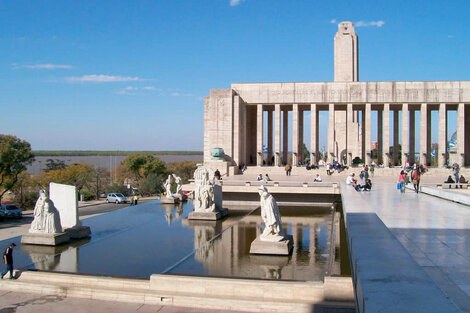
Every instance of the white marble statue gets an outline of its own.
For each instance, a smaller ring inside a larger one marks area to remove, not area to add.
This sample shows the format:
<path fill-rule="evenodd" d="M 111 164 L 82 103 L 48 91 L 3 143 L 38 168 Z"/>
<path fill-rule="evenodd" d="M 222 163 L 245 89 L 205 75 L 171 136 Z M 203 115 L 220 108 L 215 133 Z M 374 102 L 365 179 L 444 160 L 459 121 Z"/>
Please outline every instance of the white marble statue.
<path fill-rule="evenodd" d="M 41 190 L 40 195 L 36 203 L 34 210 L 34 219 L 29 230 L 30 233 L 49 233 L 53 234 L 62 232 L 62 228 L 60 220 L 60 216 L 52 201 L 48 198 L 46 190 Z"/>
<path fill-rule="evenodd" d="M 181 199 L 183 199 L 183 184 L 182 179 L 174 174 L 172 174 L 172 175 L 177 186 L 176 189 L 176 196 L 180 198 Z"/>
<path fill-rule="evenodd" d="M 172 175 L 170 174 L 164 184 L 164 186 L 166 193 L 166 198 L 173 198 L 171 190 L 172 179 Z"/>
<path fill-rule="evenodd" d="M 195 181 L 194 198 L 193 202 L 194 204 L 194 212 L 213 212 L 216 210 L 215 201 L 215 197 L 213 184 L 210 179 L 211 174 L 208 169 L 201 167 L 195 170 L 194 177 Z"/>
<path fill-rule="evenodd" d="M 276 201 L 272 195 L 268 191 L 264 185 L 260 186 L 258 191 L 260 196 L 261 214 L 265 227 L 260 237 L 260 241 L 275 241 L 275 242 L 283 240 L 285 236 L 282 227 L 282 223 L 281 218 L 278 207 Z"/>

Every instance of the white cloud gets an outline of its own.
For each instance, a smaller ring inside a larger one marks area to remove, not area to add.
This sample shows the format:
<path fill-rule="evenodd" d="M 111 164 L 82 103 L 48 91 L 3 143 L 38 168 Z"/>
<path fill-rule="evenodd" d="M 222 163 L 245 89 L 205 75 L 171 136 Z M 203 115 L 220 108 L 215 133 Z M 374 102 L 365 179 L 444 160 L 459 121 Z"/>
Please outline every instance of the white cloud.
<path fill-rule="evenodd" d="M 181 95 L 177 92 L 173 92 L 172 94 L 171 92 L 171 95 L 177 97 Z"/>
<path fill-rule="evenodd" d="M 337 24 L 337 19 L 331 19 L 329 23 L 333 24 Z"/>
<path fill-rule="evenodd" d="M 145 86 L 140 89 L 145 90 L 154 90 L 152 91 L 157 90 L 158 90 L 156 87 L 152 86 Z"/>
<path fill-rule="evenodd" d="M 153 91 L 162 90 L 153 86 L 146 86 L 140 87 L 130 86 L 126 86 L 126 87 L 118 91 L 117 90 L 117 94 L 126 95 L 134 95 L 141 94 L 143 93 L 138 91 Z"/>
<path fill-rule="evenodd" d="M 120 82 L 137 81 L 141 81 L 142 79 L 138 77 L 121 76 L 101 75 L 103 74 L 97 75 L 94 74 L 90 75 L 85 75 L 77 77 L 69 77 L 66 79 L 70 82 L 94 82 L 98 83 L 113 82 Z"/>
<path fill-rule="evenodd" d="M 382 27 L 385 23 L 384 21 L 380 20 L 378 21 L 369 21 L 371 22 L 361 21 L 355 22 L 354 25 L 356 27 L 370 27 L 368 26 Z"/>
<path fill-rule="evenodd" d="M 230 0 L 230 6 L 236 6 L 240 4 L 246 0 Z"/>
<path fill-rule="evenodd" d="M 15 69 L 23 68 L 32 69 L 45 69 L 49 70 L 58 69 L 69 69 L 73 68 L 73 66 L 65 64 L 28 64 L 22 65 L 14 64 L 13 67 Z"/>

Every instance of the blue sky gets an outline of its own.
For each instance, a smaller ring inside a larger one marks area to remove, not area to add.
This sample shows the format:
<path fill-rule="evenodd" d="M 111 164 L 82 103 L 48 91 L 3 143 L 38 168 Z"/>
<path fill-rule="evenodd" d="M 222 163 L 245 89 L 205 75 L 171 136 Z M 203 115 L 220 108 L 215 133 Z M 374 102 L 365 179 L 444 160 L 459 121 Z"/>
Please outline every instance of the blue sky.
<path fill-rule="evenodd" d="M 360 81 L 427 80 L 470 80 L 470 34 L 465 24 L 470 8 L 470 1 L 342 1 L 252 0 L 90 1 L 5 1 L 0 1 L 0 106 L 2 113 L 0 133 L 13 134 L 30 142 L 35 149 L 164 150 L 202 150 L 203 126 L 203 97 L 213 88 L 229 88 L 232 82 L 333 81 L 333 38 L 337 28 L 336 23 L 345 20 L 354 21 L 359 39 Z"/>

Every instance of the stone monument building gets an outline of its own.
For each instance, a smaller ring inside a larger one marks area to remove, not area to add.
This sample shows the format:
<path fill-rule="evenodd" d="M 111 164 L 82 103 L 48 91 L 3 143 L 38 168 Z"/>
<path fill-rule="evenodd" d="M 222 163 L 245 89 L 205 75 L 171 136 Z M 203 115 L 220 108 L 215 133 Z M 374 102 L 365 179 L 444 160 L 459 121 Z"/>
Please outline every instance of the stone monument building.
<path fill-rule="evenodd" d="M 319 111 L 328 111 L 328 128 L 327 161 L 337 160 L 350 166 L 355 157 L 359 157 L 367 164 L 372 163 L 371 134 L 371 113 L 377 111 L 377 160 L 380 165 L 398 165 L 419 160 L 422 164 L 429 164 L 431 156 L 431 128 L 438 128 L 438 148 L 436 152 L 439 167 L 455 162 L 462 166 L 470 166 L 470 81 L 404 81 L 360 82 L 358 70 L 358 39 L 352 22 L 340 22 L 334 41 L 334 82 L 233 83 L 229 89 L 212 89 L 209 96 L 204 98 L 204 161 L 207 166 L 216 167 L 223 173 L 236 168 L 241 164 L 262 166 L 266 157 L 262 147 L 267 146 L 267 161 L 274 160 L 273 165 L 280 166 L 289 161 L 288 152 L 295 167 L 302 160 L 303 142 L 310 142 L 310 161 L 313 165 L 319 161 Z M 457 111 L 457 141 L 455 149 L 448 150 L 447 125 L 447 111 Z M 310 111 L 310 138 L 304 138 L 304 111 Z M 223 161 L 212 161 L 211 152 L 213 148 L 223 148 L 225 155 Z M 431 125 L 431 111 L 438 111 L 438 125 Z M 263 142 L 264 120 L 267 116 L 267 142 Z M 415 151 L 415 138 L 419 131 L 419 151 Z M 418 113 L 420 117 L 419 129 L 414 125 Z M 292 125 L 289 125 L 288 111 L 292 113 Z M 289 137 L 293 147 L 288 151 Z"/>

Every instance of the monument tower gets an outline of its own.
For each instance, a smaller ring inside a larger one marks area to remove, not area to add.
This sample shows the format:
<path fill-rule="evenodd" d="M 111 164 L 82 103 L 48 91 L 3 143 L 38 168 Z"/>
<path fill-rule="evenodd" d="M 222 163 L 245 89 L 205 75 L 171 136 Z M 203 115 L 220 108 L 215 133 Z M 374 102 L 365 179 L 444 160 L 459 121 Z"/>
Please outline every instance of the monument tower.
<path fill-rule="evenodd" d="M 328 139 L 328 154 L 330 162 L 336 157 L 340 163 L 351 164 L 353 156 L 359 156 L 364 159 L 362 134 L 358 120 L 359 116 L 359 111 L 352 110 L 352 115 L 348 121 L 346 109 L 342 110 L 335 110 L 334 123 L 334 132 L 330 130 L 329 134 L 334 137 Z M 334 41 L 334 82 L 358 82 L 358 39 L 352 22 L 345 21 L 338 24 L 338 31 L 335 36 Z M 347 123 L 350 123 L 350 133 L 348 137 L 344 136 L 347 131 Z"/>
<path fill-rule="evenodd" d="M 355 82 L 359 80 L 358 69 L 358 39 L 352 22 L 345 21 L 338 24 L 338 31 L 335 36 L 334 41 L 334 82 Z"/>

